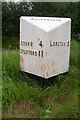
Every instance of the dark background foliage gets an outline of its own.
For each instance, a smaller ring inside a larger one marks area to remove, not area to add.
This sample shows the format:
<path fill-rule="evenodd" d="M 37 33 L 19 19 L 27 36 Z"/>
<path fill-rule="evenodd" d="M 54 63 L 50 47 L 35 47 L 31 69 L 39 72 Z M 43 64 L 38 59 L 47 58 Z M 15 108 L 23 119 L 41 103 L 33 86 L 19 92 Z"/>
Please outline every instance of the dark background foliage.
<path fill-rule="evenodd" d="M 50 16 L 65 17 L 70 17 L 72 20 L 72 32 L 75 34 L 79 32 L 80 26 L 78 23 L 79 21 L 80 23 L 80 9 L 79 11 L 80 5 L 80 1 L 79 3 L 77 2 L 58 3 L 54 2 L 42 2 L 44 3 L 38 2 L 29 3 L 23 2 L 19 2 L 21 3 L 17 2 L 18 3 L 13 2 L 3 2 L 2 5 L 2 35 L 5 36 L 12 36 L 19 37 L 19 26 L 20 16 Z M 31 8 L 33 9 L 30 9 Z"/>
<path fill-rule="evenodd" d="M 71 18 L 71 26 L 72 24 L 71 29 L 71 33 L 73 38 L 77 38 L 77 40 L 80 40 L 80 23 L 79 25 L 80 21 L 80 2 L 3 2 L 2 5 L 2 47 L 6 49 L 14 49 L 18 48 L 19 50 L 19 41 L 20 27 L 19 29 L 20 25 L 20 17 L 23 16 L 44 16 L 61 17 L 67 17 Z"/>

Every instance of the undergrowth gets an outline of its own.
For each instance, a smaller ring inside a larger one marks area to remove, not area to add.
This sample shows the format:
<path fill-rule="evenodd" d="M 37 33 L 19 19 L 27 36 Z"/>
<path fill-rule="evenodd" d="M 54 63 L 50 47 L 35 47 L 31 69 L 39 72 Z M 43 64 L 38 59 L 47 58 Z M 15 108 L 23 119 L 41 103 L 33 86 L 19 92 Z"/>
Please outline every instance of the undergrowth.
<path fill-rule="evenodd" d="M 73 40 L 71 43 L 70 65 L 69 72 L 65 74 L 59 75 L 55 77 L 48 79 L 50 80 L 45 81 L 45 79 L 42 79 L 38 77 L 34 77 L 21 72 L 20 70 L 19 63 L 19 50 L 7 50 L 3 49 L 3 65 L 2 69 L 3 75 L 2 74 L 3 82 L 2 90 L 3 106 L 3 117 L 5 117 L 7 115 L 8 118 L 10 113 L 10 111 L 11 107 L 15 105 L 17 102 L 24 101 L 28 104 L 30 100 L 33 103 L 31 104 L 36 104 L 38 111 L 38 113 L 35 113 L 36 117 L 45 118 L 77 118 L 79 113 L 78 108 L 78 82 L 79 84 L 78 77 L 78 69 L 79 71 L 78 64 L 78 42 L 75 41 L 77 40 Z M 15 113 L 20 115 L 17 115 L 17 116 L 21 116 L 23 117 L 24 115 L 17 113 Z M 30 114 L 29 112 L 29 117 L 35 117 L 31 115 Z M 35 112 L 35 110 L 32 111 Z M 16 115 L 13 116 L 17 117 L 16 116 Z M 7 110 L 7 113 L 6 112 Z"/>

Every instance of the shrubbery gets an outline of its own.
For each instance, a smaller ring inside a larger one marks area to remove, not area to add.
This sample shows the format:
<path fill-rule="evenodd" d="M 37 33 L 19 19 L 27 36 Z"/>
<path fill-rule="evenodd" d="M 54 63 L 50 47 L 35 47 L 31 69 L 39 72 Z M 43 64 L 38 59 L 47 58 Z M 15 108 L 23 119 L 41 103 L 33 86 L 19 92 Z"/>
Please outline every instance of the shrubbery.
<path fill-rule="evenodd" d="M 61 3 L 51 2 L 53 3 L 49 2 L 35 2 L 31 3 L 23 2 L 16 2 L 18 3 L 12 2 L 3 2 L 2 5 L 2 32 L 3 36 L 15 37 L 19 37 L 19 28 L 20 16 L 28 16 L 26 15 L 33 16 L 49 16 L 66 17 L 70 17 L 72 20 L 72 33 L 76 34 L 79 33 L 80 25 L 78 24 L 80 20 L 80 9 L 79 5 L 80 7 L 80 1 L 79 3 L 77 2 L 65 2 Z"/>

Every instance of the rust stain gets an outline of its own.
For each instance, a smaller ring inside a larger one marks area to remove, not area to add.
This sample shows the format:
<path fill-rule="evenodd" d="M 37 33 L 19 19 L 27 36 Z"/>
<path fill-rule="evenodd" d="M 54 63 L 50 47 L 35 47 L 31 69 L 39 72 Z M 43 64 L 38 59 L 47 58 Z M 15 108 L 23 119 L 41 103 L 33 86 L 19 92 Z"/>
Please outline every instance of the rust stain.
<path fill-rule="evenodd" d="M 46 76 L 48 77 L 48 72 L 46 72 Z"/>

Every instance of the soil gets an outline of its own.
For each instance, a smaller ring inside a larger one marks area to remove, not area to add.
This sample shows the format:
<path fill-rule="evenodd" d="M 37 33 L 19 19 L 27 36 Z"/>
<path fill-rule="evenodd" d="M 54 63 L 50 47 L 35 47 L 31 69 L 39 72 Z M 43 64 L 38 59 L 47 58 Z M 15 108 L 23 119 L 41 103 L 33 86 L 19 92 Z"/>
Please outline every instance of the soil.
<path fill-rule="evenodd" d="M 39 106 L 38 108 L 35 102 L 34 104 L 31 100 L 28 102 L 26 102 L 22 100 L 20 101 L 18 101 L 18 102 L 11 105 L 7 111 L 3 112 L 3 118 L 38 118 L 40 114 L 39 110 Z"/>

